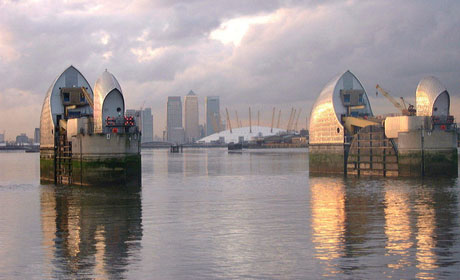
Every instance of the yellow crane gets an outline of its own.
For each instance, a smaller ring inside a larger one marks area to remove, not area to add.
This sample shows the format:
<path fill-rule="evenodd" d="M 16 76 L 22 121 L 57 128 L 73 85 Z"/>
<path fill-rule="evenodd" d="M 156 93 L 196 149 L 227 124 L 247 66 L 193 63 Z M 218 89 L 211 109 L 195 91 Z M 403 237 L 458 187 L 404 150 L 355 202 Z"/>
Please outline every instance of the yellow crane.
<path fill-rule="evenodd" d="M 86 99 L 86 100 L 92 109 L 94 109 L 94 105 L 93 100 L 89 93 L 87 91 L 85 87 L 81 87 L 81 90 L 84 95 Z"/>
<path fill-rule="evenodd" d="M 271 134 L 273 131 L 274 122 L 275 112 L 275 107 L 273 107 L 272 119 L 271 124 Z"/>
<path fill-rule="evenodd" d="M 230 119 L 227 107 L 226 109 L 227 122 L 228 128 L 229 126 L 230 133 L 232 133 L 232 128 Z"/>
<path fill-rule="evenodd" d="M 413 105 L 409 104 L 409 105 L 408 109 L 407 109 L 397 101 L 387 92 L 381 87 L 377 84 L 376 87 L 377 91 L 378 90 L 376 93 L 377 96 L 379 91 L 382 95 L 383 95 L 399 110 L 400 110 L 403 115 L 408 116 L 415 116 L 416 112 L 416 111 Z M 404 103 L 404 100 L 401 96 L 401 98 Z"/>
<path fill-rule="evenodd" d="M 211 113 L 211 119 L 213 130 L 214 130 L 213 133 L 215 133 L 219 132 L 218 130 L 219 126 L 218 125 L 218 121 L 216 117 L 216 114 L 215 113 Z"/>
<path fill-rule="evenodd" d="M 280 108 L 278 115 L 278 117 L 277 126 L 275 127 L 280 128 L 279 124 L 280 125 L 281 110 Z"/>

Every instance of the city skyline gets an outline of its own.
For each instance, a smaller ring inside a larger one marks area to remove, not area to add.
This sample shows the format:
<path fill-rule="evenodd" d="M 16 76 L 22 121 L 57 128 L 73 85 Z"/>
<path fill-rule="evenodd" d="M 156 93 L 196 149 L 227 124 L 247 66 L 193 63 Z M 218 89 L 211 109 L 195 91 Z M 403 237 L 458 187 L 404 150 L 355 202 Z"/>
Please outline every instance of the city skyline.
<path fill-rule="evenodd" d="M 432 75 L 438 77 L 450 92 L 452 108 L 460 106 L 459 64 L 460 60 L 458 32 L 460 5 L 457 1 L 412 1 L 408 2 L 384 1 L 322 1 L 318 2 L 271 0 L 249 2 L 239 0 L 217 3 L 209 1 L 90 1 L 84 0 L 77 3 L 70 1 L 54 3 L 43 1 L 1 1 L 0 6 L 0 126 L 0 131 L 6 130 L 8 140 L 22 132 L 32 135 L 39 122 L 38 118 L 49 83 L 60 72 L 73 64 L 84 73 L 93 88 L 96 77 L 107 67 L 123 85 L 123 92 L 127 99 L 127 108 L 151 107 L 156 123 L 154 134 L 161 136 L 166 118 L 164 98 L 193 90 L 202 96 L 219 95 L 227 107 L 245 113 L 249 104 L 256 110 L 268 112 L 275 106 L 287 113 L 292 106 L 302 107 L 305 115 L 309 115 L 315 97 L 331 77 L 349 69 L 359 77 L 370 98 L 375 114 L 397 112 L 387 100 L 372 94 L 378 82 L 397 98 L 401 96 L 414 105 L 416 84 L 424 77 Z M 204 106 L 199 106 L 200 119 L 204 118 Z M 460 117 L 460 112 L 452 110 L 453 116 Z M 202 7 L 213 6 L 212 12 Z"/>
<path fill-rule="evenodd" d="M 185 138 L 183 125 L 182 118 L 182 103 L 181 96 L 169 96 L 167 102 L 167 111 L 166 134 L 166 141 L 178 144 L 182 144 Z"/>
<path fill-rule="evenodd" d="M 206 114 L 205 130 L 206 136 L 208 136 L 218 132 L 221 130 L 221 120 L 220 101 L 220 97 L 218 96 L 206 96 L 205 99 L 205 116 Z"/>
<path fill-rule="evenodd" d="M 198 96 L 191 90 L 184 98 L 184 122 L 185 138 L 186 142 L 194 142 L 200 138 L 199 124 L 199 105 Z"/>
<path fill-rule="evenodd" d="M 141 132 L 141 143 L 143 143 L 152 142 L 154 138 L 153 130 L 154 126 L 153 119 L 154 119 L 150 107 L 145 107 L 147 108 L 141 108 L 140 110 L 132 109 L 127 109 L 125 113 L 125 115 L 134 117 L 136 125 L 138 126 Z"/>

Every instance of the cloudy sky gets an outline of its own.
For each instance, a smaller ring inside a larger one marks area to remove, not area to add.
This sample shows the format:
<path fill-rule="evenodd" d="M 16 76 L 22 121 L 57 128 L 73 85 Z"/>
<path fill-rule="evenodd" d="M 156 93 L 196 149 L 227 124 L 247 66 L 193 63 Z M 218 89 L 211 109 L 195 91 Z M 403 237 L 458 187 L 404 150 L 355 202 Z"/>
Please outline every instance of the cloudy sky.
<path fill-rule="evenodd" d="M 32 136 L 33 127 L 38 127 L 41 107 L 46 91 L 56 76 L 70 65 L 76 66 L 92 85 L 106 68 L 116 76 L 124 91 L 128 108 L 153 107 L 155 134 L 160 135 L 165 125 L 165 106 L 168 95 L 185 95 L 192 89 L 198 94 L 202 104 L 206 95 L 220 95 L 222 109 L 228 106 L 232 118 L 237 109 L 241 118 L 246 119 L 249 103 L 253 112 L 261 111 L 262 123 L 269 125 L 273 106 L 283 110 L 282 121 L 286 122 L 291 107 L 302 108 L 301 126 L 305 128 L 305 118 L 309 115 L 312 104 L 323 86 L 336 75 L 349 69 L 362 81 L 373 105 L 374 113 L 397 112 L 382 96 L 375 97 L 375 83 L 381 84 L 396 97 L 403 96 L 413 103 L 415 90 L 419 80 L 428 75 L 437 76 L 450 92 L 453 104 L 460 104 L 460 1 L 352 1 L 248 0 L 155 0 L 109 1 L 97 0 L 59 1 L 45 0 L 18 1 L 0 0 L 0 131 L 6 130 L 8 139 L 23 131 Z M 459 118 L 458 106 L 453 106 L 452 113 Z"/>

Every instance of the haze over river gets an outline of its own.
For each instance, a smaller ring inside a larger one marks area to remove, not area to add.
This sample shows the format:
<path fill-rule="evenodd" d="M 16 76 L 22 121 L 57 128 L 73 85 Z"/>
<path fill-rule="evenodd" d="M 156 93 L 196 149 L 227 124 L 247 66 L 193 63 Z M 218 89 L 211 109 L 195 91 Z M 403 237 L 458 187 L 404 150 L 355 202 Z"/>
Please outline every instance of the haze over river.
<path fill-rule="evenodd" d="M 328 277 L 336 279 L 415 279 L 458 279 L 460 270 L 460 227 L 459 182 L 457 178 L 412 179 L 317 177 L 309 176 L 307 150 L 257 150 L 240 153 L 228 153 L 226 149 L 185 149 L 183 153 L 170 154 L 168 150 L 142 150 L 142 189 L 129 191 L 118 188 L 59 187 L 39 185 L 39 153 L 0 153 L 0 279 L 130 278 L 135 279 L 315 279 Z"/>

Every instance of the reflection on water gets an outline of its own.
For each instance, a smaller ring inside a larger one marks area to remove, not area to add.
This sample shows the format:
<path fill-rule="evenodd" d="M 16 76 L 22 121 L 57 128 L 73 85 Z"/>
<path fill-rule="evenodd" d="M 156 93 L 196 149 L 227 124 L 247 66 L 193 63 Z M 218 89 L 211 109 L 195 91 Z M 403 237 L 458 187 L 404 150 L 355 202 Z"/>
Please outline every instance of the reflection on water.
<path fill-rule="evenodd" d="M 380 266 L 384 264 L 388 270 L 384 270 L 385 277 L 428 279 L 437 279 L 442 275 L 451 275 L 452 271 L 446 268 L 459 262 L 458 229 L 458 205 L 456 180 L 427 180 L 423 182 L 414 180 L 395 180 L 345 179 L 338 177 L 311 177 L 310 181 L 311 197 L 313 241 L 315 248 L 315 256 L 323 265 L 323 277 L 341 274 L 359 275 L 375 262 Z M 441 274 L 440 267 L 445 269 Z M 381 224 L 384 228 L 381 233 Z"/>
<path fill-rule="evenodd" d="M 314 177 L 308 174 L 308 153 L 304 150 L 266 150 L 229 153 L 224 149 L 188 149 L 179 154 L 171 154 L 166 150 L 146 150 L 142 152 L 142 190 L 133 190 L 75 187 L 39 186 L 38 154 L 0 154 L 0 169 L 9 172 L 0 174 L 0 279 L 84 279 L 88 278 L 113 279 L 307 279 L 457 279 L 460 266 L 459 180 L 455 179 L 433 179 Z"/>
<path fill-rule="evenodd" d="M 419 188 L 415 196 L 414 206 L 417 217 L 416 222 L 417 232 L 416 236 L 417 250 L 416 255 L 418 272 L 417 277 L 421 279 L 436 279 L 440 276 L 436 272 L 440 266 L 448 266 L 459 261 L 455 257 L 458 245 L 456 236 L 458 233 L 458 211 L 458 195 L 453 180 L 443 180 L 444 184 L 437 182 L 429 182 L 424 188 Z"/>
<path fill-rule="evenodd" d="M 394 261 L 390 261 L 387 266 L 393 270 L 399 270 L 412 265 L 409 258 L 409 251 L 413 244 L 411 237 L 412 228 L 411 230 L 410 212 L 411 210 L 409 193 L 403 187 L 390 184 L 385 184 L 385 193 L 384 197 L 385 211 L 385 234 L 387 238 L 386 247 L 386 256 L 392 256 Z"/>
<path fill-rule="evenodd" d="M 270 150 L 266 149 L 256 150 L 249 152 L 228 152 L 227 149 L 220 149 L 216 148 L 210 149 L 189 148 L 185 149 L 183 153 L 171 153 L 167 150 L 144 150 L 142 154 L 142 165 L 144 172 L 153 173 L 157 176 L 179 176 L 183 177 L 235 175 L 262 174 L 277 174 L 289 172 L 306 172 L 308 159 L 308 154 L 306 150 L 294 149 L 290 149 Z M 144 179 L 144 184 L 149 181 Z"/>
<path fill-rule="evenodd" d="M 135 259 L 141 247 L 142 230 L 141 207 L 140 195 L 138 191 L 128 191 L 121 189 L 106 189 L 98 188 L 42 186 L 41 191 L 41 218 L 43 233 L 43 244 L 47 266 L 50 270 L 46 272 L 49 276 L 59 278 L 91 276 L 98 278 L 107 278 L 120 277 L 127 270 L 127 265 Z"/>
<path fill-rule="evenodd" d="M 327 265 L 327 272 L 324 276 L 328 276 L 339 272 L 333 264 L 333 261 L 343 256 L 344 252 L 345 216 L 345 193 L 343 180 L 335 178 L 328 178 L 321 180 L 311 179 L 311 193 L 312 225 L 313 233 L 312 240 L 315 245 L 316 253 L 316 257 L 321 260 L 325 260 Z"/>
<path fill-rule="evenodd" d="M 416 253 L 417 267 L 420 271 L 417 275 L 418 278 L 427 279 L 435 279 L 435 275 L 430 272 L 437 268 L 436 257 L 434 250 L 436 245 L 435 236 L 435 210 L 433 206 L 432 196 L 424 196 L 423 198 L 419 198 L 415 207 L 415 210 L 417 214 L 416 228 L 417 228 L 416 238 L 417 242 L 417 251 Z"/>

